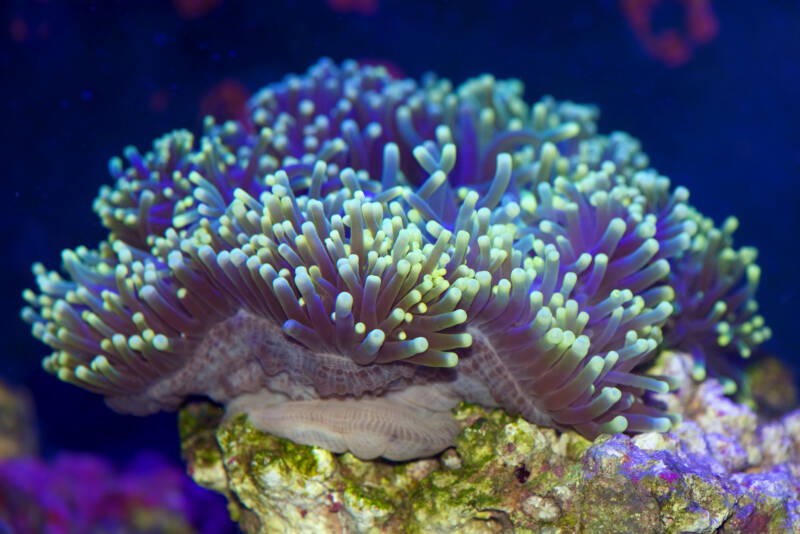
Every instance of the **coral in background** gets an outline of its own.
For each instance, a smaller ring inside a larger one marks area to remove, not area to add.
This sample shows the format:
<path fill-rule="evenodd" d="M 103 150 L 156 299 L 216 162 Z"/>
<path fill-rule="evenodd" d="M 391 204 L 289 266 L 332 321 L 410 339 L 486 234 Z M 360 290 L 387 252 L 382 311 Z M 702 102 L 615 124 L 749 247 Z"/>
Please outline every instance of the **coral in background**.
<path fill-rule="evenodd" d="M 0 460 L 15 456 L 36 454 L 38 447 L 38 440 L 36 435 L 35 426 L 33 404 L 28 393 L 23 390 L 12 388 L 0 381 Z"/>
<path fill-rule="evenodd" d="M 218 120 L 247 120 L 246 104 L 251 95 L 245 86 L 239 80 L 232 78 L 227 78 L 216 83 L 204 92 L 200 102 L 199 111 L 202 117 L 211 116 Z"/>
<path fill-rule="evenodd" d="M 325 0 L 328 7 L 334 11 L 342 13 L 356 12 L 366 16 L 375 14 L 377 12 L 379 5 L 379 0 Z"/>
<path fill-rule="evenodd" d="M 182 472 L 159 455 L 143 452 L 123 470 L 114 469 L 108 461 L 91 454 L 63 453 L 50 462 L 36 457 L 36 440 L 33 404 L 24 390 L 13 390 L 0 383 L 0 532 L 4 534 L 46 534 L 174 533 L 223 534 L 234 531 L 234 526 L 220 497 L 196 485 Z"/>
<path fill-rule="evenodd" d="M 177 14 L 182 18 L 188 20 L 196 19 L 204 16 L 212 12 L 222 4 L 223 0 L 172 0 L 172 4 Z"/>
<path fill-rule="evenodd" d="M 49 463 L 33 457 L 21 457 L 0 461 L 0 532 L 64 534 L 126 533 L 171 534 L 185 533 L 214 534 L 233 532 L 225 507 L 218 502 L 218 496 L 198 487 L 181 472 L 160 456 L 152 453 L 142 453 L 122 471 L 115 470 L 108 461 L 86 454 L 62 453 Z"/>
<path fill-rule="evenodd" d="M 713 378 L 694 386 L 689 374 L 694 365 L 687 354 L 665 353 L 657 363 L 658 371 L 684 380 L 682 390 L 661 397 L 684 421 L 668 433 L 602 436 L 591 442 L 571 431 L 559 433 L 498 412 L 464 404 L 455 411 L 464 428 L 452 448 L 434 458 L 399 464 L 361 461 L 349 454 L 333 455 L 322 449 L 300 445 L 256 431 L 243 417 L 220 421 L 221 410 L 207 403 L 191 404 L 180 413 L 183 452 L 195 481 L 228 495 L 243 532 L 285 531 L 342 532 L 572 532 L 649 534 L 663 532 L 748 532 L 779 533 L 800 531 L 800 410 L 773 421 L 759 419 L 750 408 L 725 398 L 722 386 Z M 780 389 L 792 385 L 782 379 Z"/>
<path fill-rule="evenodd" d="M 752 397 L 755 406 L 759 411 L 759 415 L 766 417 L 775 417 L 783 414 L 795 408 L 798 404 L 797 378 L 795 373 L 788 369 L 777 357 L 769 355 L 761 358 L 746 368 L 746 375 L 749 393 Z"/>
<path fill-rule="evenodd" d="M 689 61 L 696 47 L 710 42 L 717 35 L 719 24 L 709 0 L 620 0 L 620 8 L 640 44 L 650 56 L 670 67 L 678 67 Z M 682 10 L 683 19 L 681 28 L 669 27 L 662 29 L 656 29 L 654 23 L 654 14 L 657 9 L 666 7 L 671 3 Z"/>
<path fill-rule="evenodd" d="M 203 394 L 249 415 L 258 428 L 300 441 L 369 458 L 382 455 L 397 460 L 434 454 L 452 443 L 457 427 L 449 411 L 460 400 L 501 407 L 536 424 L 575 429 L 590 439 L 604 432 L 668 430 L 676 419 L 647 398 L 667 391 L 676 381 L 640 371 L 659 344 L 691 350 L 697 358 L 696 378 L 705 373 L 701 353 L 712 363 L 730 348 L 744 354 L 769 335 L 753 299 L 759 275 L 752 249 L 732 250 L 732 222 L 718 229 L 688 204 L 688 191 L 650 169 L 637 141 L 624 133 L 597 134 L 597 108 L 545 98 L 530 106 L 522 98 L 522 84 L 485 75 L 456 87 L 431 75 L 419 83 L 390 77 L 384 68 L 323 60 L 303 74 L 263 88 L 251 101 L 250 121 L 218 124 L 209 119 L 198 144 L 188 131 L 176 131 L 156 141 L 152 152 L 142 155 L 131 146 L 109 164 L 116 185 L 102 188 L 94 207 L 110 234 L 94 251 L 84 247 L 62 253 L 67 279 L 34 265 L 40 295 L 27 291 L 24 315 L 36 336 L 55 350 L 43 366 L 62 379 L 103 395 L 114 410 L 141 414 L 177 407 L 188 395 Z"/>

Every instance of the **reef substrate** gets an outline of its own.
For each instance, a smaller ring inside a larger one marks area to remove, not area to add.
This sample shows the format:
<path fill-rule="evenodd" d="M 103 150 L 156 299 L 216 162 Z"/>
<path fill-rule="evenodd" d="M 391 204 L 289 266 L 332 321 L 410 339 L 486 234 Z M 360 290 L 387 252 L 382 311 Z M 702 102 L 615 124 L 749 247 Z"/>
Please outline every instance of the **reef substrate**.
<path fill-rule="evenodd" d="M 350 454 L 333 454 L 321 448 L 301 445 L 257 431 L 243 415 L 222 421 L 222 411 L 209 403 L 195 403 L 183 409 L 180 416 L 183 449 L 190 473 L 198 483 L 226 494 L 244 532 L 431 532 L 435 533 L 526 532 L 658 533 L 663 532 L 800 532 L 800 409 L 768 421 L 750 407 L 751 399 L 738 403 L 725 396 L 720 382 L 713 378 L 697 383 L 688 378 L 694 363 L 686 354 L 665 352 L 656 363 L 656 371 L 685 377 L 681 391 L 661 395 L 660 400 L 684 420 L 668 433 L 602 435 L 591 442 L 576 433 L 535 426 L 518 417 L 462 403 L 454 412 L 463 427 L 455 446 L 432 458 L 408 462 L 362 461 Z M 773 383 L 773 389 L 791 387 L 788 383 Z"/>

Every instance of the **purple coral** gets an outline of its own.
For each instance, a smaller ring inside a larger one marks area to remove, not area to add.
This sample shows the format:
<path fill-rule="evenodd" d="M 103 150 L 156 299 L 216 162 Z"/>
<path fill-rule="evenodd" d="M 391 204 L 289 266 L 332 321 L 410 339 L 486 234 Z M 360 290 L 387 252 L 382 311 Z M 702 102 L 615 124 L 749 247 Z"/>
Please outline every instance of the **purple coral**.
<path fill-rule="evenodd" d="M 595 108 L 545 98 L 531 107 L 521 99 L 521 83 L 484 76 L 457 87 L 431 76 L 421 82 L 391 79 L 383 68 L 322 60 L 303 76 L 292 76 L 259 92 L 251 101 L 251 123 L 209 121 L 197 148 L 190 133 L 180 130 L 157 140 L 150 154 L 126 148 L 127 168 L 116 158 L 110 164 L 116 187 L 102 189 L 94 208 L 111 234 L 95 251 L 82 247 L 62 254 L 69 279 L 34 265 L 40 295 L 27 291 L 24 315 L 37 337 L 56 350 L 43 364 L 60 378 L 104 395 L 113 409 L 140 414 L 177 407 L 188 394 L 203 394 L 248 414 L 263 429 L 300 441 L 370 457 L 411 458 L 444 449 L 456 430 L 448 411 L 460 399 L 501 407 L 540 424 L 574 428 L 590 438 L 602 432 L 668 430 L 671 417 L 647 403 L 645 393 L 669 390 L 667 379 L 645 376 L 637 369 L 665 338 L 662 327 L 679 330 L 682 316 L 673 317 L 675 265 L 691 257 L 692 235 L 698 231 L 684 187 L 671 191 L 669 181 L 649 169 L 636 141 L 623 134 L 597 135 Z"/>

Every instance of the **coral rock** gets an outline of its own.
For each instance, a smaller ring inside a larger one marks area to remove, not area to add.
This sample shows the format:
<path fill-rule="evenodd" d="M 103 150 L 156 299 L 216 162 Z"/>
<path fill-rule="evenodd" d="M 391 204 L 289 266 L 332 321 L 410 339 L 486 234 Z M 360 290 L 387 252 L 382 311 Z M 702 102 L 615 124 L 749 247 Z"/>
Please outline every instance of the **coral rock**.
<path fill-rule="evenodd" d="M 773 421 L 760 420 L 747 405 L 731 402 L 716 379 L 699 383 L 687 382 L 681 390 L 662 395 L 659 400 L 678 410 L 684 420 L 671 432 L 604 435 L 591 442 L 574 432 L 539 427 L 504 412 L 461 403 L 453 412 L 463 428 L 454 447 L 434 458 L 403 463 L 358 460 L 351 454 L 333 454 L 321 448 L 301 445 L 257 431 L 243 415 L 223 419 L 223 410 L 203 402 L 184 407 L 180 417 L 184 454 L 196 481 L 227 494 L 245 532 L 577 532 L 608 533 L 709 532 L 800 532 L 800 448 L 800 410 Z M 693 362 L 687 354 L 665 353 L 656 365 L 692 370 Z"/>

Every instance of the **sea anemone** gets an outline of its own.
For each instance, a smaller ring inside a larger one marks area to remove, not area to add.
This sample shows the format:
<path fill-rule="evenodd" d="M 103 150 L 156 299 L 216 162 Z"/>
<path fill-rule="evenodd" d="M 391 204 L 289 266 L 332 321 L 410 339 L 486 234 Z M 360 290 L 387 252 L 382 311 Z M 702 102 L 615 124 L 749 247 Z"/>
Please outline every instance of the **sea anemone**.
<path fill-rule="evenodd" d="M 43 366 L 62 379 L 101 394 L 115 411 L 142 414 L 177 407 L 189 395 L 202 394 L 245 413 L 262 429 L 295 440 L 361 456 L 406 459 L 436 453 L 451 443 L 457 428 L 449 413 L 459 399 L 502 408 L 538 424 L 575 429 L 590 438 L 605 432 L 668 430 L 675 419 L 648 400 L 649 392 L 667 392 L 670 379 L 643 375 L 641 367 L 666 340 L 679 347 L 694 343 L 710 351 L 709 335 L 720 344 L 755 344 L 765 336 L 752 333 L 763 326 L 749 313 L 736 312 L 755 289 L 747 252 L 732 259 L 713 238 L 730 232 L 714 230 L 688 204 L 688 191 L 654 172 L 636 140 L 619 132 L 604 137 L 596 132 L 597 108 L 544 98 L 531 107 L 521 98 L 522 83 L 481 76 L 454 89 L 449 81 L 430 76 L 420 82 L 392 79 L 384 68 L 322 60 L 302 76 L 291 76 L 258 92 L 250 103 L 250 122 L 207 123 L 198 146 L 188 131 L 176 131 L 156 141 L 152 152 L 142 155 L 132 147 L 109 163 L 115 186 L 102 188 L 94 206 L 110 236 L 95 249 L 80 248 L 62 253 L 68 280 L 38 264 L 33 267 L 40 293 L 26 290 L 24 316 L 35 336 L 54 349 Z M 716 312 L 698 322 L 698 300 Z M 731 294 L 745 270 L 749 274 L 746 288 Z M 726 313 L 718 313 L 718 299 L 727 299 Z"/>
<path fill-rule="evenodd" d="M 693 377 L 698 380 L 704 379 L 708 371 L 720 378 L 729 393 L 736 391 L 738 380 L 744 380 L 741 371 L 721 355 L 726 352 L 738 353 L 742 358 L 749 358 L 756 347 L 771 336 L 771 331 L 758 311 L 758 305 L 754 298 L 760 278 L 760 268 L 755 262 L 758 253 L 754 247 L 744 247 L 734 251 L 732 235 L 738 225 L 736 217 L 728 217 L 718 229 L 711 220 L 691 208 L 690 218 L 694 220 L 698 229 L 689 248 L 674 266 L 670 278 L 670 284 L 676 289 L 676 315 L 668 329 L 667 344 L 692 353 L 694 362 Z"/>

